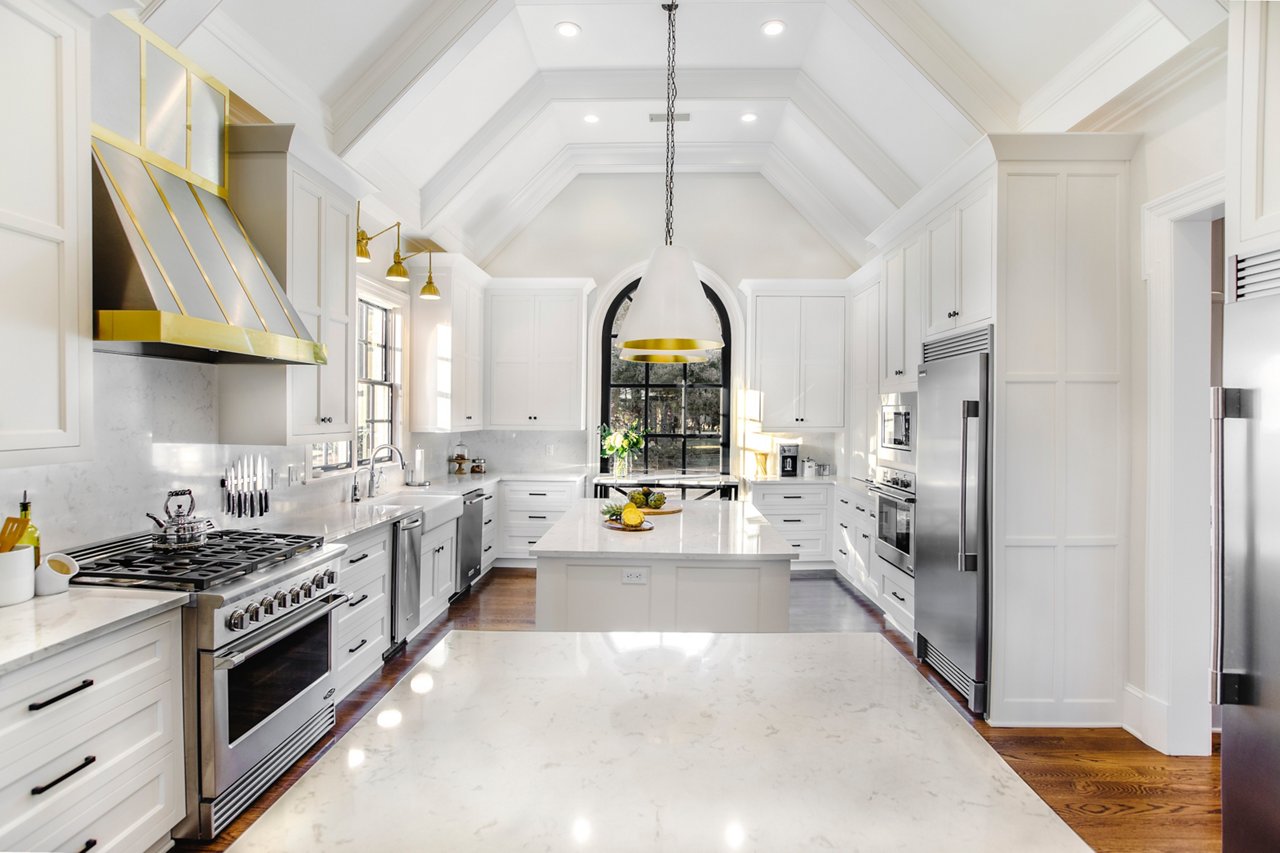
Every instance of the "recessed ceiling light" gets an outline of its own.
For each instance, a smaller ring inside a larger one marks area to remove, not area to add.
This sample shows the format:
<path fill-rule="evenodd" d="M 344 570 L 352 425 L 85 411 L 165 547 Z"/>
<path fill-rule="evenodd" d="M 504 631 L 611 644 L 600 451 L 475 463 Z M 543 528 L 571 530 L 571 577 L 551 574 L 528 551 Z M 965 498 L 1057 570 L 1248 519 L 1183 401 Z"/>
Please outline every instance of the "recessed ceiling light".
<path fill-rule="evenodd" d="M 761 31 L 767 36 L 777 36 L 781 34 L 785 31 L 786 25 L 783 21 L 774 19 L 767 21 L 761 25 Z"/>
<path fill-rule="evenodd" d="M 584 122 L 590 124 L 597 124 L 600 120 L 598 116 L 594 114 L 588 114 L 583 117 Z"/>
<path fill-rule="evenodd" d="M 758 117 L 756 113 L 748 112 L 741 115 L 741 121 L 745 123 L 752 123 L 756 121 Z"/>
<path fill-rule="evenodd" d="M 581 28 L 579 25 L 571 21 L 561 21 L 556 26 L 556 30 L 559 35 L 566 38 L 573 38 L 580 34 Z"/>

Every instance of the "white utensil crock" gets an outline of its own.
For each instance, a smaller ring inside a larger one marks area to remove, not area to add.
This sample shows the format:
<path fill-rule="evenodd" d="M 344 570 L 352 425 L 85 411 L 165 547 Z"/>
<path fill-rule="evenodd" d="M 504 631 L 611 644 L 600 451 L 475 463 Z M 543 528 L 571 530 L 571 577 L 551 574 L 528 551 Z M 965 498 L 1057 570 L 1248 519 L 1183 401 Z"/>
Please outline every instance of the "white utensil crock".
<path fill-rule="evenodd" d="M 55 553 L 47 556 L 35 571 L 35 595 L 40 596 L 46 596 L 66 592 L 69 586 L 69 581 L 79 570 L 79 564 L 72 558 L 62 553 Z"/>
<path fill-rule="evenodd" d="M 34 596 L 35 582 L 34 548 L 30 545 L 18 545 L 8 552 L 0 552 L 0 607 L 19 603 L 29 600 Z"/>

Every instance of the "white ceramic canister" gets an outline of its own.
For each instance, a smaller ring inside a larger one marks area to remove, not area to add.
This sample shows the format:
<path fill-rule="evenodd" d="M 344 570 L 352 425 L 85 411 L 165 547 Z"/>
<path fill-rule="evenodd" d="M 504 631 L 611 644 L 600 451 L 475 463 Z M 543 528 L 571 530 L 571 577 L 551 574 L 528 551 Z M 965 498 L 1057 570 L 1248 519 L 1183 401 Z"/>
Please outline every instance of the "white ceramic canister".
<path fill-rule="evenodd" d="M 8 552 L 0 552 L 0 607 L 19 603 L 29 600 L 34 596 L 35 582 L 34 548 L 29 545 L 18 545 Z"/>
<path fill-rule="evenodd" d="M 69 586 L 69 581 L 79 570 L 79 565 L 75 560 L 67 555 L 59 553 L 47 555 L 35 571 L 35 594 L 39 596 L 46 596 L 66 592 Z"/>

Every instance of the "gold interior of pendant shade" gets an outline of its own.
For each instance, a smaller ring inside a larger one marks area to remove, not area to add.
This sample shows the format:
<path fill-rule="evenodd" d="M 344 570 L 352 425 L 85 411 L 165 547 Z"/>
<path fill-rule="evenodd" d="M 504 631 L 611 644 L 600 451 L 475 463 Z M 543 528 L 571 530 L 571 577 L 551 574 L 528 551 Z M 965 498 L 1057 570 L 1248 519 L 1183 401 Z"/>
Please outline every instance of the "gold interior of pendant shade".
<path fill-rule="evenodd" d="M 673 350 L 680 351 L 718 349 L 724 346 L 723 341 L 710 339 L 668 338 L 654 338 L 623 341 L 621 345 L 624 349 L 643 350 Z"/>
<path fill-rule="evenodd" d="M 635 352 L 624 349 L 620 357 L 623 361 L 646 363 L 680 364 L 703 363 L 709 358 L 703 354 L 671 352 L 667 353 L 657 352 Z"/>

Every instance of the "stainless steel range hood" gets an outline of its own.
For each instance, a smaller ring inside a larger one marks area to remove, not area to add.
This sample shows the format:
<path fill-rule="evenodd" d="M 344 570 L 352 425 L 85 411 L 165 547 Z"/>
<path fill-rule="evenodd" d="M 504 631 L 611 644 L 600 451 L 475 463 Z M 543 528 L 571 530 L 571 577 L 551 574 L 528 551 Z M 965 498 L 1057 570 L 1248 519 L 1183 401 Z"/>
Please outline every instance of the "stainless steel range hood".
<path fill-rule="evenodd" d="M 96 349 L 205 361 L 276 361 L 312 365 L 326 363 L 326 348 L 316 342 L 229 204 L 227 140 L 232 92 L 127 14 L 121 12 L 99 17 L 93 24 L 93 267 Z"/>

